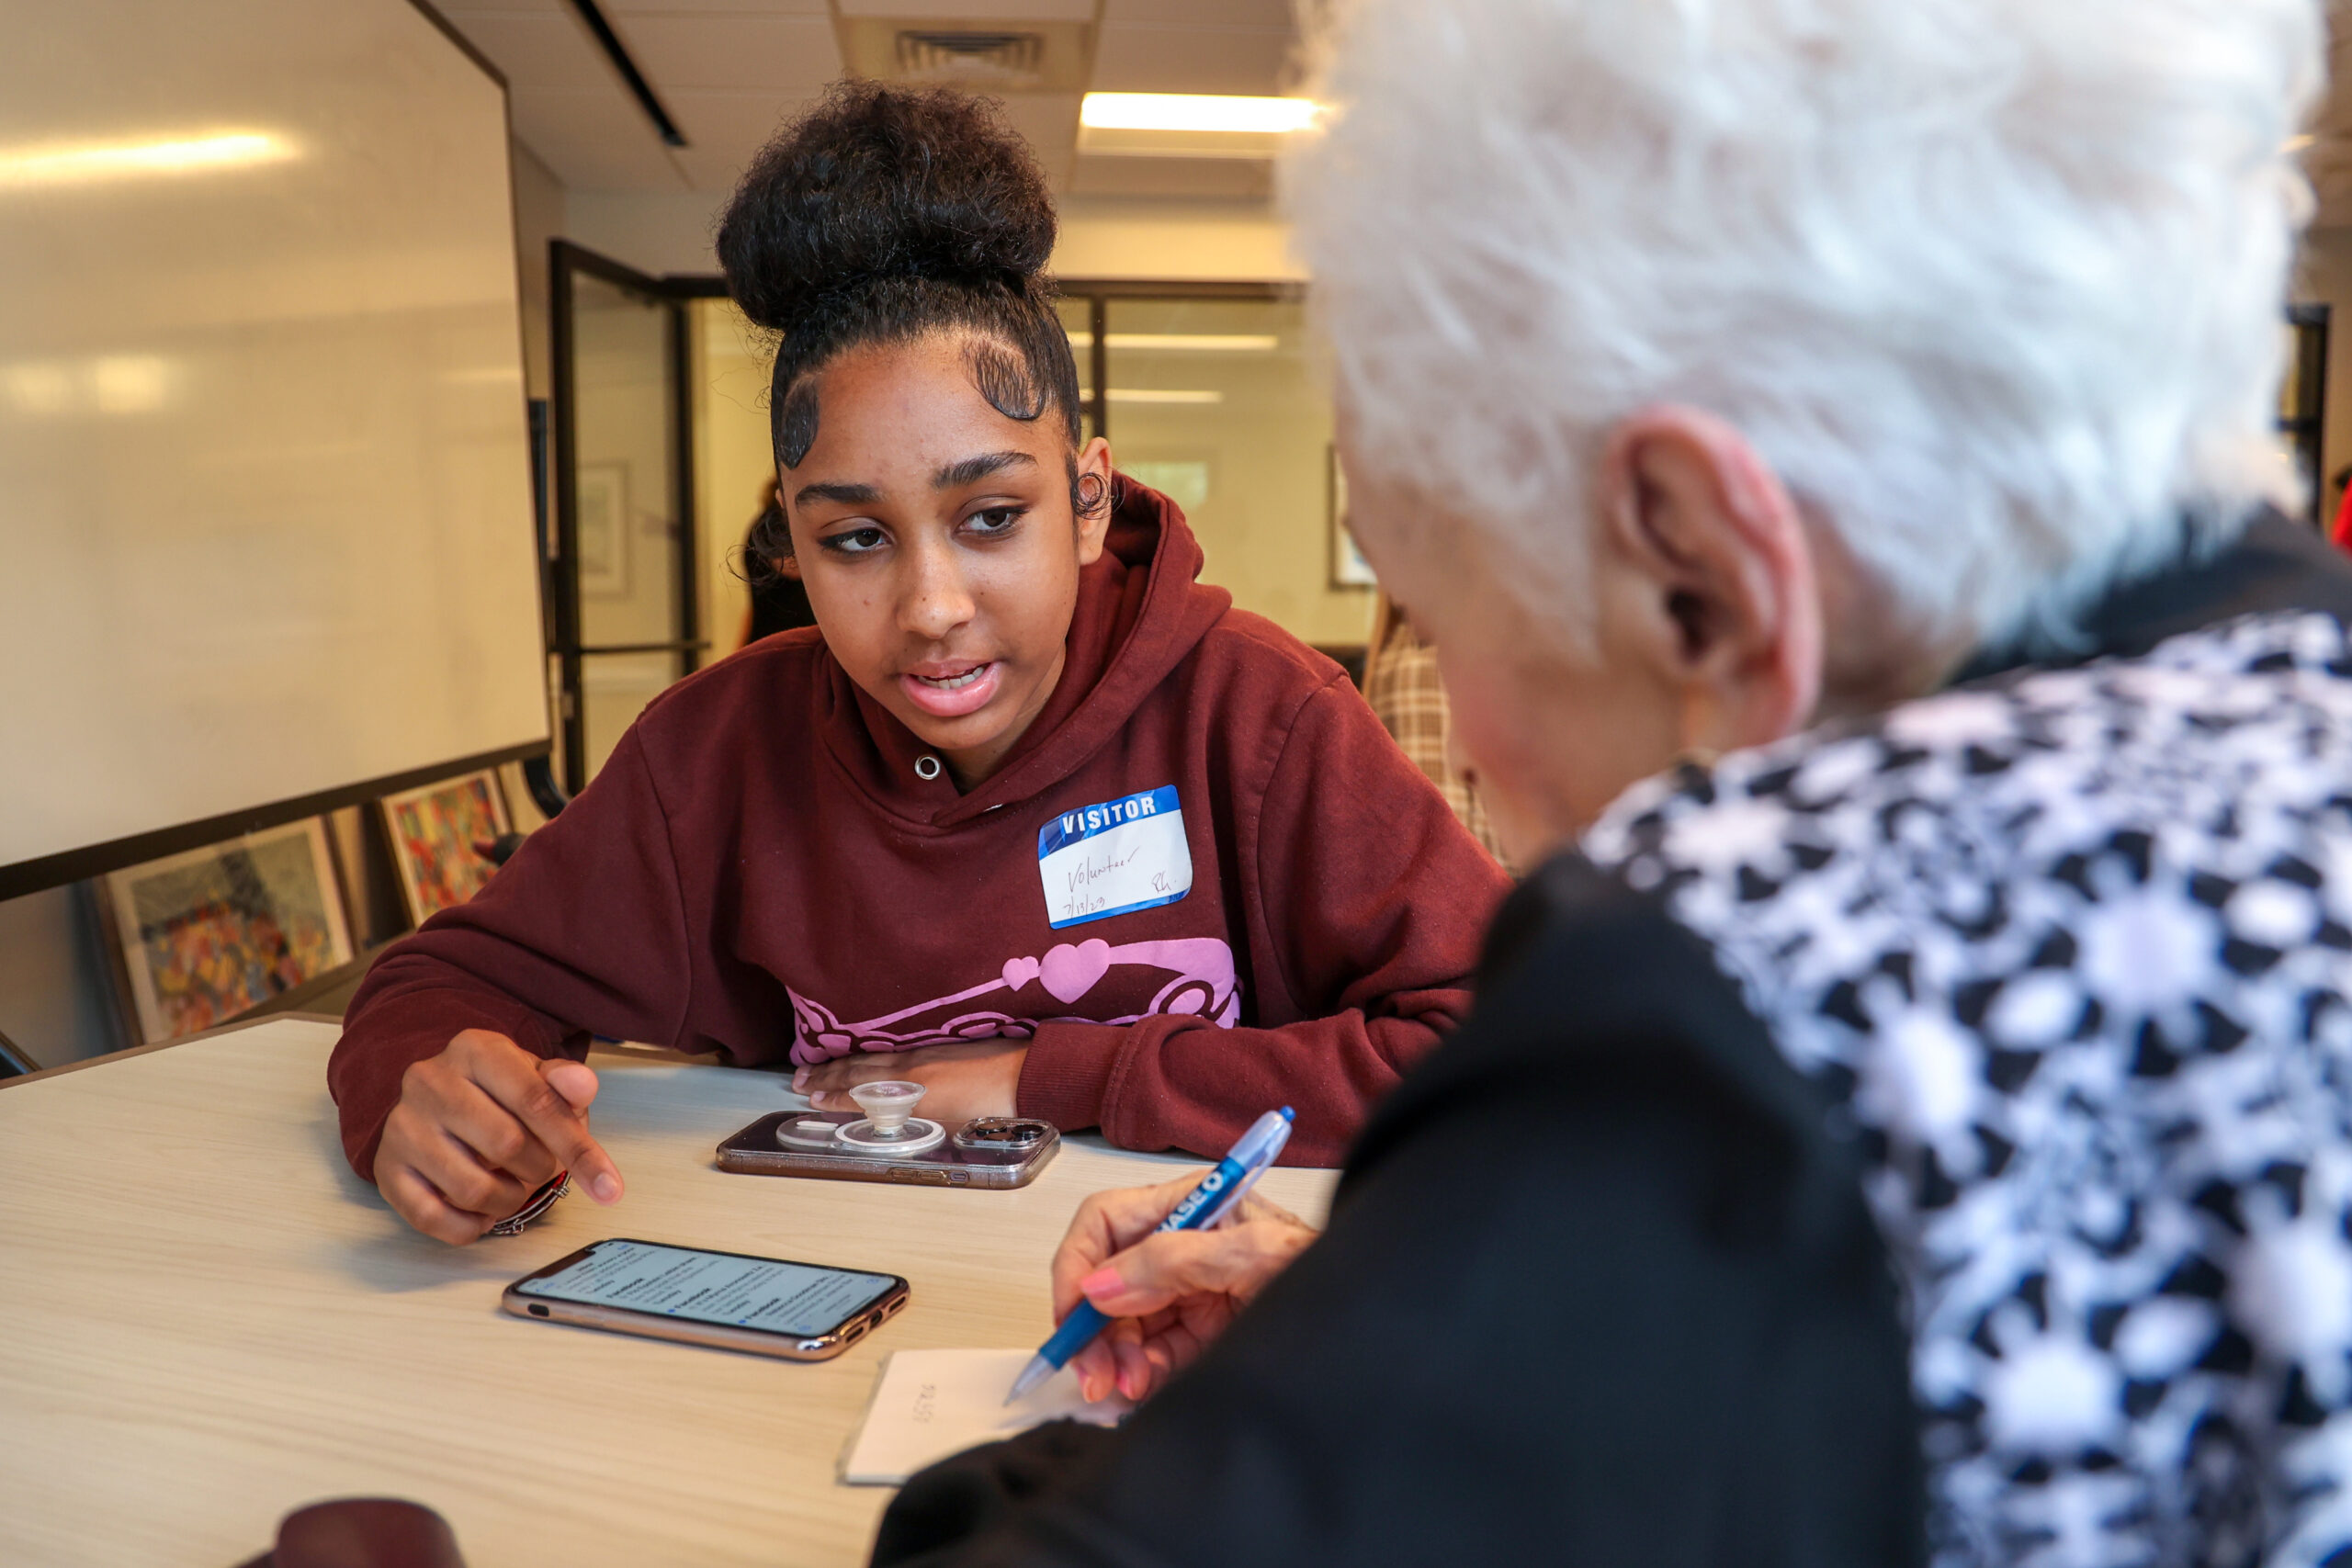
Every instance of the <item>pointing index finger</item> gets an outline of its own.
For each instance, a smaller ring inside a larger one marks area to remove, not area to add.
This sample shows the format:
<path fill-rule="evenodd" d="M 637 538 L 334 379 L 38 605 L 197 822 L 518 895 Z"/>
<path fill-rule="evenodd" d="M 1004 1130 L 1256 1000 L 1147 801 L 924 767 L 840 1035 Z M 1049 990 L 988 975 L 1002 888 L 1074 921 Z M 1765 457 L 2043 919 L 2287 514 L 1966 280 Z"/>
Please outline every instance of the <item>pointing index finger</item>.
<path fill-rule="evenodd" d="M 519 1120 L 598 1203 L 610 1204 L 621 1197 L 624 1186 L 616 1166 L 589 1132 L 583 1108 L 594 1096 L 594 1074 L 582 1064 L 561 1063 L 575 1071 L 550 1074 L 535 1062 L 517 1062 L 503 1055 L 478 1068 L 476 1082 Z M 570 1094 L 554 1086 L 560 1080 Z M 572 1096 L 584 1088 L 576 1103 Z"/>

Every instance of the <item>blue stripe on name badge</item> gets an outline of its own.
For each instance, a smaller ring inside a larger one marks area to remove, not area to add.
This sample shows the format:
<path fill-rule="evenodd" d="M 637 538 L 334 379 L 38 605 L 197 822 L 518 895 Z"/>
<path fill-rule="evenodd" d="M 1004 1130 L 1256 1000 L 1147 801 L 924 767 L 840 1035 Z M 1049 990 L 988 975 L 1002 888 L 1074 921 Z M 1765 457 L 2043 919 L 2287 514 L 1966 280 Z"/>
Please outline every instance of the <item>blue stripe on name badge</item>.
<path fill-rule="evenodd" d="M 1175 902 L 1188 895 L 1193 873 L 1177 790 L 1170 785 L 1062 812 L 1041 828 L 1038 840 L 1039 870 L 1050 924 L 1056 929 Z"/>

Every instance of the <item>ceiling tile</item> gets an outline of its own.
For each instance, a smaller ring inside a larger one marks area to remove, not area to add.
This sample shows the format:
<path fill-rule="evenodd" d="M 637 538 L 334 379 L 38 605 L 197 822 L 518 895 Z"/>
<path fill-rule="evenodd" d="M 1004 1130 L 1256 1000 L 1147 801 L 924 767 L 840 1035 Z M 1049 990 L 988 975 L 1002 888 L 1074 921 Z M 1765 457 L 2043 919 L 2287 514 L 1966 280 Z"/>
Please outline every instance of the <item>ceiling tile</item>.
<path fill-rule="evenodd" d="M 451 23 L 498 66 L 514 90 L 585 93 L 605 89 L 625 95 L 618 74 L 572 12 L 553 8 L 542 13 L 504 11 L 450 16 Z"/>
<path fill-rule="evenodd" d="M 1106 23 L 1102 30 L 1092 86 L 1099 91 L 1257 95 L 1276 95 L 1291 83 L 1290 58 L 1295 40 L 1290 33 L 1260 29 L 1183 28 Z"/>
<path fill-rule="evenodd" d="M 1069 189 L 1072 195 L 1093 197 L 1202 197 L 1265 199 L 1272 194 L 1272 164 L 1268 160 L 1078 156 Z"/>
<path fill-rule="evenodd" d="M 1104 0 L 1103 21 L 1111 24 L 1142 22 L 1174 25 L 1252 27 L 1290 33 L 1295 24 L 1291 0 Z"/>
<path fill-rule="evenodd" d="M 731 189 L 756 152 L 775 133 L 786 119 L 811 106 L 813 98 L 763 93 L 732 93 L 682 91 L 665 95 L 665 101 L 690 144 L 675 155 L 696 189 L 721 191 Z"/>
<path fill-rule="evenodd" d="M 840 9 L 843 16 L 901 18 L 934 24 L 959 21 L 995 23 L 1028 21 L 1091 21 L 1094 17 L 1094 0 L 840 0 Z"/>
<path fill-rule="evenodd" d="M 688 185 L 636 102 L 621 93 L 575 94 L 518 90 L 511 95 L 514 131 L 567 188 L 605 190 L 680 190 Z"/>
<path fill-rule="evenodd" d="M 1013 94 L 1001 98 L 1006 118 L 1027 142 L 1058 184 L 1067 176 L 1077 137 L 1080 94 Z"/>
<path fill-rule="evenodd" d="M 658 95 L 702 89 L 775 92 L 781 97 L 799 97 L 818 92 L 840 73 L 840 60 L 830 18 L 820 17 L 786 17 L 639 15 L 615 26 Z"/>
<path fill-rule="evenodd" d="M 768 16 L 828 16 L 827 0 L 599 0 L 599 7 L 609 17 L 668 14 L 720 14 Z"/>

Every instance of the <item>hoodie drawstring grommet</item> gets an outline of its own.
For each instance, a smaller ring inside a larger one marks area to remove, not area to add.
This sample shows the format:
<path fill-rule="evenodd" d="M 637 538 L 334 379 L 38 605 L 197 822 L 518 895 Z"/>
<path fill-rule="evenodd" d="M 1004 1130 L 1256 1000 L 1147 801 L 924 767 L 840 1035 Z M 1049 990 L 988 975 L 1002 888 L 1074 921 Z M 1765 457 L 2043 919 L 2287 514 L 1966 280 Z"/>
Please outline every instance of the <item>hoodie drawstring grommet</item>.
<path fill-rule="evenodd" d="M 918 757 L 913 765 L 918 777 L 926 781 L 935 780 L 942 773 L 942 762 L 936 756 L 926 754 Z"/>

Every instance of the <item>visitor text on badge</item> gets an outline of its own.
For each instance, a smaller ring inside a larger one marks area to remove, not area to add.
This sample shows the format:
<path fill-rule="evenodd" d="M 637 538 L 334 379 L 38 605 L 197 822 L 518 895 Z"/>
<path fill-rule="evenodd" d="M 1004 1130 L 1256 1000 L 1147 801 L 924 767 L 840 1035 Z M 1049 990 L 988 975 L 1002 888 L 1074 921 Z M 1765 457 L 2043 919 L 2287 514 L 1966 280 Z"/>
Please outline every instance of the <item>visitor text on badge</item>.
<path fill-rule="evenodd" d="M 1057 929 L 1174 902 L 1187 896 L 1193 882 L 1193 868 L 1176 788 L 1170 785 L 1058 814 L 1039 832 L 1039 868 L 1050 925 Z"/>

